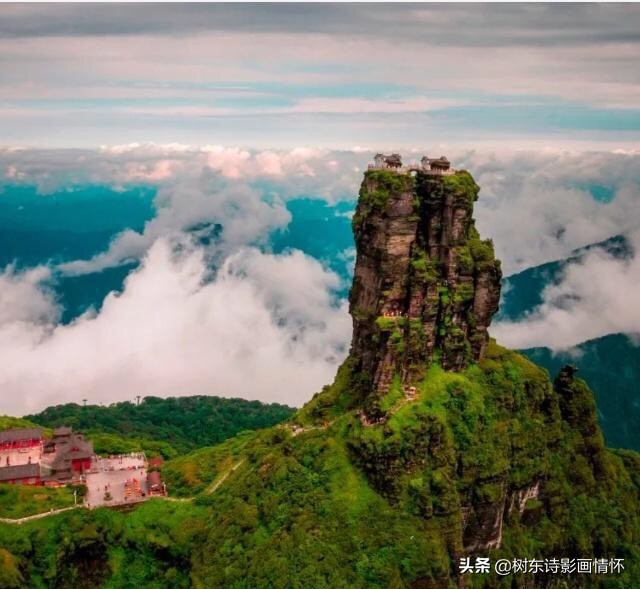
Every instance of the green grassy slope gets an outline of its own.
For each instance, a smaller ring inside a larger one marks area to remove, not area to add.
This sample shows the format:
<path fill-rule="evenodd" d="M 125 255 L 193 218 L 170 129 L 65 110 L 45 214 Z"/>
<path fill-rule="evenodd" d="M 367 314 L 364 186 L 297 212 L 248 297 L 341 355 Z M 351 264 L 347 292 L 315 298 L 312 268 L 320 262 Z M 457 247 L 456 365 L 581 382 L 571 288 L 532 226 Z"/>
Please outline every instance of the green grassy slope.
<path fill-rule="evenodd" d="M 617 584 L 603 585 L 597 577 L 583 587 L 626 587 L 639 571 L 640 510 L 638 503 L 639 456 L 631 452 L 615 453 L 605 449 L 597 426 L 591 392 L 579 379 L 554 392 L 545 372 L 518 355 L 493 345 L 488 358 L 461 374 L 447 373 L 434 366 L 421 386 L 419 401 L 399 405 L 384 426 L 364 428 L 352 412 L 332 417 L 331 424 L 293 436 L 287 429 L 277 428 L 256 434 L 241 453 L 221 447 L 215 450 L 214 478 L 244 459 L 213 495 L 204 493 L 198 501 L 212 509 L 205 542 L 195 550 L 192 566 L 196 586 L 240 588 L 283 587 L 454 587 L 455 556 L 462 553 L 462 506 L 471 506 L 471 519 L 504 499 L 506 489 L 520 489 L 537 480 L 544 489 L 539 499 L 529 502 L 522 514 L 513 509 L 505 521 L 503 546 L 497 551 L 485 551 L 495 558 L 616 555 L 627 560 L 631 569 Z M 471 587 L 511 587 L 512 577 L 498 582 L 481 577 L 467 581 Z M 301 415 L 303 422 L 315 413 L 320 425 L 327 420 L 318 399 Z M 211 471 L 211 463 L 202 463 L 201 458 L 191 464 L 195 481 Z M 335 399 L 348 392 L 329 389 L 322 394 Z M 193 492 L 203 488 L 195 482 Z"/>
<path fill-rule="evenodd" d="M 55 488 L 48 488 L 31 486 L 0 484 L 0 518 L 17 519 L 46 512 L 52 509 L 57 509 L 74 506 L 73 487 Z"/>
<path fill-rule="evenodd" d="M 39 425 L 28 419 L 9 416 L 0 416 L 0 431 L 17 428 L 30 428 L 37 427 Z"/>
<path fill-rule="evenodd" d="M 506 506 L 502 548 L 482 551 L 494 558 L 609 556 L 626 559 L 628 572 L 617 578 L 580 577 L 581 586 L 569 580 L 567 587 L 633 587 L 631 579 L 640 578 L 640 509 L 639 505 L 640 457 L 632 452 L 612 452 L 604 448 L 590 391 L 581 380 L 561 379 L 553 389 L 546 373 L 518 354 L 492 345 L 485 360 L 461 373 L 450 373 L 432 365 L 420 387 L 417 401 L 390 403 L 387 424 L 363 428 L 348 400 L 350 376 L 347 363 L 335 385 L 326 388 L 294 419 L 306 425 L 296 436 L 290 427 L 279 426 L 243 435 L 166 463 L 164 477 L 177 494 L 194 498 L 175 502 L 155 500 L 128 514 L 104 510 L 66 515 L 36 522 L 18 530 L 0 525 L 0 578 L 14 579 L 14 587 L 130 587 L 132 580 L 155 587 L 187 587 L 247 589 L 303 587 L 326 588 L 455 588 L 455 564 L 464 544 L 483 534 L 472 522 L 494 506 Z M 527 504 L 523 512 L 508 509 L 509 494 L 536 481 L 542 485 L 541 496 Z M 468 579 L 466 587 L 526 587 L 524 578 L 478 576 Z M 471 522 L 471 539 L 462 533 L 463 508 Z"/>

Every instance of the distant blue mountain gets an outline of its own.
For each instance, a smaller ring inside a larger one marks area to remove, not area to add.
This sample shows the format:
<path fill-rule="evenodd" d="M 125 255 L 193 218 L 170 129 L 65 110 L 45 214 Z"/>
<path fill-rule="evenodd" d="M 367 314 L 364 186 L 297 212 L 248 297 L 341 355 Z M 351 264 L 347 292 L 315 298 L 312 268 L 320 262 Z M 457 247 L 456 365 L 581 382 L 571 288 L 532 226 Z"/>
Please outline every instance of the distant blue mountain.
<path fill-rule="evenodd" d="M 143 186 L 119 192 L 104 186 L 83 187 L 44 196 L 38 194 L 35 187 L 6 187 L 0 199 L 0 269 L 11 263 L 21 268 L 80 259 L 87 259 L 106 250 L 114 237 L 124 229 L 142 230 L 145 223 L 155 215 L 153 204 L 155 189 Z M 271 248 L 276 254 L 292 249 L 298 249 L 319 260 L 341 277 L 343 285 L 336 295 L 346 297 L 352 269 L 349 258 L 345 254 L 353 245 L 350 217 L 354 204 L 342 202 L 334 205 L 313 198 L 300 198 L 286 203 L 293 217 L 286 229 L 274 232 L 270 239 Z M 106 296 L 112 291 L 121 292 L 126 275 L 137 267 L 137 262 L 81 276 L 55 275 L 53 286 L 63 310 L 62 321 L 68 323 L 88 309 L 99 310 Z M 215 240 L 220 229 L 219 225 L 204 223 L 188 228 L 199 242 L 206 245 Z"/>
<path fill-rule="evenodd" d="M 554 376 L 564 364 L 572 364 L 578 367 L 580 376 L 588 382 L 595 395 L 602 428 L 608 445 L 614 447 L 622 447 L 640 450 L 640 348 L 636 342 L 621 334 L 614 334 L 584 342 L 571 351 L 555 354 L 546 347 L 520 350 L 535 362 L 544 367 Z M 545 287 L 560 280 L 567 265 L 579 261 L 586 253 L 600 247 L 616 258 L 624 259 L 634 255 L 630 243 L 622 236 L 616 236 L 603 242 L 579 249 L 566 259 L 553 262 L 534 267 L 504 279 L 504 291 L 498 318 L 514 320 L 520 320 L 542 302 L 542 293 Z"/>
<path fill-rule="evenodd" d="M 141 230 L 145 222 L 155 215 L 153 203 L 155 189 L 144 186 L 120 191 L 104 186 L 92 186 L 80 187 L 47 195 L 40 195 L 33 186 L 5 186 L 0 192 L 0 268 L 14 262 L 19 267 L 29 267 L 50 262 L 57 262 L 88 258 L 106 249 L 114 236 L 125 229 Z"/>
<path fill-rule="evenodd" d="M 335 205 L 329 205 L 325 201 L 307 198 L 288 201 L 287 207 L 293 218 L 285 230 L 274 232 L 271 238 L 272 249 L 276 254 L 291 249 L 298 249 L 322 262 L 341 277 L 344 285 L 339 294 L 342 298 L 347 296 L 353 270 L 349 258 L 344 254 L 354 248 L 354 243 L 350 216 L 354 208 L 354 203 L 342 202 Z"/>
<path fill-rule="evenodd" d="M 142 230 L 145 223 L 156 214 L 153 204 L 155 188 L 143 186 L 117 191 L 109 187 L 97 185 L 78 187 L 42 196 L 33 186 L 5 186 L 0 195 L 0 269 L 13 263 L 18 269 L 32 267 L 41 264 L 52 264 L 79 259 L 87 259 L 107 249 L 111 240 L 124 229 Z M 89 308 L 99 309 L 108 292 L 121 290 L 124 279 L 136 264 L 130 264 L 122 267 L 107 269 L 102 272 L 76 277 L 55 275 L 53 285 L 58 301 L 63 308 L 62 321 L 68 323 Z"/>
<path fill-rule="evenodd" d="M 506 319 L 514 321 L 520 320 L 529 312 L 542 303 L 542 292 L 547 285 L 557 283 L 561 278 L 563 272 L 568 264 L 579 262 L 587 253 L 596 249 L 602 249 L 617 258 L 628 258 L 633 255 L 633 250 L 628 240 L 623 236 L 615 236 L 607 240 L 578 249 L 565 259 L 555 261 L 532 267 L 513 275 L 504 278 L 500 309 L 494 320 Z"/>
<path fill-rule="evenodd" d="M 572 364 L 578 367 L 578 375 L 587 381 L 595 396 L 601 425 L 608 446 L 628 448 L 640 451 L 640 347 L 626 336 L 621 334 L 614 334 L 584 342 L 570 352 L 554 354 L 547 348 L 534 348 L 521 351 L 532 360 L 546 369 L 555 376 L 564 364 Z"/>

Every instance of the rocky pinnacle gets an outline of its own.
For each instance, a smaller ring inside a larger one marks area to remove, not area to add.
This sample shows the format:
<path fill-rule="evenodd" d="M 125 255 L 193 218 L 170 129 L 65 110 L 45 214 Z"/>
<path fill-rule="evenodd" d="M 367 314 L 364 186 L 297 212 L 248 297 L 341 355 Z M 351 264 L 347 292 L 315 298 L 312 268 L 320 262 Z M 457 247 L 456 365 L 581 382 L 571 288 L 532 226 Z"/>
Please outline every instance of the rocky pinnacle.
<path fill-rule="evenodd" d="M 483 356 L 488 340 L 487 329 L 499 303 L 501 273 L 499 260 L 495 259 L 492 241 L 480 239 L 474 223 L 473 208 L 479 189 L 468 171 L 456 171 L 447 175 L 438 175 L 420 171 L 397 171 L 389 169 L 373 169 L 365 173 L 353 222 L 357 253 L 353 285 L 350 295 L 350 310 L 354 325 L 351 354 L 357 371 L 365 376 L 364 386 L 378 399 L 387 391 L 394 378 L 399 378 L 405 387 L 420 377 L 431 362 L 439 361 L 446 370 L 460 370 Z"/>

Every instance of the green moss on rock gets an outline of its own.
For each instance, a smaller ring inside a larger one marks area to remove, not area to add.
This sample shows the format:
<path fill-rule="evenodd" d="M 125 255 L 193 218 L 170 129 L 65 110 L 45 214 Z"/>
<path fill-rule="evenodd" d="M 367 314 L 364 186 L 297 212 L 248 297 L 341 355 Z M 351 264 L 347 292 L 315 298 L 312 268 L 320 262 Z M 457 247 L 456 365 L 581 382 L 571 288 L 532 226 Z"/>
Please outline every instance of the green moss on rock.
<path fill-rule="evenodd" d="M 477 200 L 480 188 L 475 182 L 470 173 L 464 170 L 457 170 L 454 174 L 442 177 L 442 182 L 445 189 L 450 190 L 456 194 L 465 197 L 470 207 Z"/>

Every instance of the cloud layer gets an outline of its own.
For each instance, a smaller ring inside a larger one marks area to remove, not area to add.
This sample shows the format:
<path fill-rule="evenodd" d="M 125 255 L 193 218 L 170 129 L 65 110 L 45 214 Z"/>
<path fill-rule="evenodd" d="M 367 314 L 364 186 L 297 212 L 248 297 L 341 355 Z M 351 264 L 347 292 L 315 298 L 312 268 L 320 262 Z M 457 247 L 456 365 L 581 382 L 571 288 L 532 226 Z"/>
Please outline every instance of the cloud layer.
<path fill-rule="evenodd" d="M 286 201 L 302 196 L 354 202 L 363 170 L 372 154 L 365 149 L 338 151 L 313 149 L 269 150 L 148 144 L 105 147 L 98 150 L 0 150 L 0 193 L 16 185 L 36 185 L 43 199 L 53 192 L 90 184 L 107 184 L 120 189 L 145 183 L 157 187 L 156 216 L 139 232 L 129 230 L 116 236 L 107 250 L 88 260 L 76 260 L 57 267 L 39 266 L 21 273 L 11 266 L 0 273 L 0 390 L 4 391 L 1 412 L 22 413 L 37 410 L 49 403 L 86 399 L 108 402 L 141 394 L 221 394 L 300 404 L 332 379 L 338 364 L 347 352 L 352 328 L 345 301 L 335 300 L 341 280 L 315 260 L 297 251 L 276 255 L 269 252 L 269 233 L 286 227 L 291 217 Z M 632 152 L 495 151 L 445 151 L 456 166 L 470 169 L 483 189 L 475 210 L 481 234 L 493 237 L 507 273 L 566 256 L 576 248 L 624 232 L 639 247 L 640 154 Z M 611 332 L 639 333 L 640 323 L 634 304 L 640 294 L 638 257 L 623 262 L 595 251 L 568 268 L 562 282 L 545 290 L 543 305 L 518 324 L 498 323 L 490 331 L 502 343 L 514 348 L 544 345 L 559 349 Z M 90 274 L 135 258 L 142 263 L 127 279 L 122 294 L 110 293 L 99 313 L 89 312 L 67 325 L 60 324 L 55 287 L 58 274 Z M 419 159 L 423 152 L 440 155 L 441 145 L 405 154 L 405 159 Z"/>
<path fill-rule="evenodd" d="M 521 349 L 544 346 L 556 351 L 566 350 L 585 341 L 609 334 L 624 333 L 636 338 L 640 337 L 640 308 L 637 303 L 640 298 L 640 258 L 638 254 L 640 243 L 640 231 L 628 236 L 636 254 L 629 260 L 618 259 L 599 249 L 593 250 L 580 261 L 568 265 L 560 282 L 549 286 L 543 291 L 543 303 L 521 321 L 498 323 L 491 328 L 491 333 L 502 344 L 508 347 Z"/>
<path fill-rule="evenodd" d="M 5 301 L 5 283 L 0 311 L 0 346 L 3 369 L 0 380 L 3 395 L 2 412 L 18 414 L 36 410 L 51 402 L 88 400 L 95 402 L 129 399 L 138 394 L 174 395 L 189 394 L 215 394 L 263 399 L 298 405 L 331 379 L 345 354 L 352 324 L 344 309 L 332 296 L 338 280 L 316 261 L 297 252 L 277 257 L 244 248 L 228 258 L 212 281 L 202 250 L 187 242 L 173 242 L 165 237 L 157 239 L 144 257 L 142 266 L 128 277 L 122 294 L 108 296 L 99 314 L 87 314 L 64 326 L 47 321 L 57 313 L 52 299 L 46 300 L 33 284 L 39 277 L 31 273 L 10 277 L 10 291 L 20 295 L 22 302 L 18 310 L 14 301 Z"/>
<path fill-rule="evenodd" d="M 607 239 L 613 235 L 631 232 L 640 227 L 640 153 L 630 152 L 570 152 L 550 149 L 538 151 L 469 152 L 460 154 L 456 160 L 456 165 L 470 169 L 481 188 L 480 198 L 476 207 L 478 226 L 483 235 L 492 237 L 506 273 L 511 274 L 532 266 L 567 257 L 572 250 Z"/>
<path fill-rule="evenodd" d="M 125 232 L 113 242 L 110 249 L 93 260 L 75 261 L 64 268 L 69 273 L 85 273 L 118 264 L 130 258 L 139 259 L 157 237 L 208 223 L 220 223 L 224 228 L 216 247 L 227 252 L 242 244 L 262 244 L 271 230 L 287 226 L 290 216 L 284 205 L 292 198 L 311 197 L 331 202 L 355 200 L 362 174 L 374 152 L 363 148 L 339 151 L 322 149 L 264 150 L 216 146 L 133 144 L 90 150 L 32 150 L 0 149 L 0 185 L 35 184 L 43 195 L 77 184 L 106 184 L 123 187 L 144 183 L 158 186 L 157 217 L 147 224 L 143 233 Z M 482 189 L 475 212 L 481 234 L 492 237 L 506 274 L 567 256 L 575 249 L 640 227 L 640 151 L 582 152 L 553 149 L 537 150 L 463 150 L 431 145 L 421 150 L 404 150 L 405 161 L 418 160 L 424 153 L 440 155 L 444 151 L 458 168 L 470 169 Z"/>

